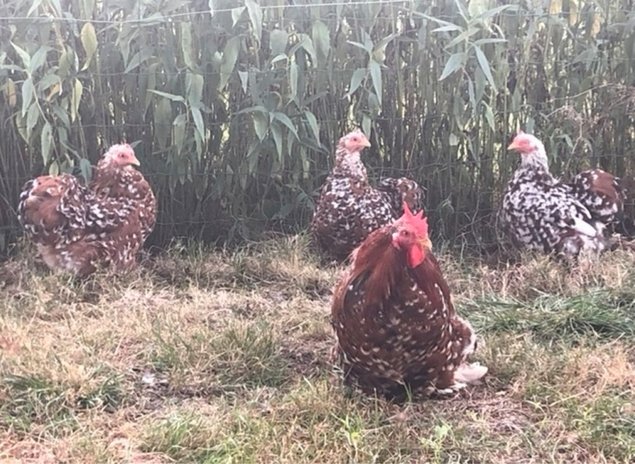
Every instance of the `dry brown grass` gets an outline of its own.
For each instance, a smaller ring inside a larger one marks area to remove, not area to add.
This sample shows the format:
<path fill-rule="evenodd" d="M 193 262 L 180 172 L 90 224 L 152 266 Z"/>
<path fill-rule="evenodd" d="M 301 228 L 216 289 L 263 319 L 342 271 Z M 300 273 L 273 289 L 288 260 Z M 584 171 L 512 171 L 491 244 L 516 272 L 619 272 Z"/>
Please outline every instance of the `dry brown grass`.
<path fill-rule="evenodd" d="M 478 359 L 491 367 L 485 383 L 448 400 L 430 400 L 396 405 L 348 391 L 332 376 L 328 356 L 333 339 L 329 325 L 329 295 L 341 269 L 322 266 L 308 250 L 304 236 L 257 243 L 235 252 L 211 252 L 195 247 L 177 247 L 128 276 L 99 275 L 83 284 L 41 269 L 26 251 L 1 267 L 0 332 L 0 462 L 100 462 L 164 463 L 171 462 L 393 462 L 541 463 L 546 462 L 628 462 L 635 459 L 635 315 L 633 255 L 616 251 L 598 262 L 568 268 L 543 257 L 526 256 L 520 265 L 488 265 L 443 254 L 441 260 L 460 311 L 471 319 L 484 336 Z"/>

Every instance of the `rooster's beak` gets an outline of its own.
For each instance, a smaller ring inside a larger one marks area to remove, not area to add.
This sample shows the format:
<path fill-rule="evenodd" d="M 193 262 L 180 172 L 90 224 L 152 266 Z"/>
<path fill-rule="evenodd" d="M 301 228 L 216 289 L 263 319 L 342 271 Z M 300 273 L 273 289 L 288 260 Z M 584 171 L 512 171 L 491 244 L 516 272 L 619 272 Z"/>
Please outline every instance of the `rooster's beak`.
<path fill-rule="evenodd" d="M 431 250 L 432 248 L 432 243 L 429 237 L 425 237 L 421 242 L 422 247 L 425 249 Z"/>

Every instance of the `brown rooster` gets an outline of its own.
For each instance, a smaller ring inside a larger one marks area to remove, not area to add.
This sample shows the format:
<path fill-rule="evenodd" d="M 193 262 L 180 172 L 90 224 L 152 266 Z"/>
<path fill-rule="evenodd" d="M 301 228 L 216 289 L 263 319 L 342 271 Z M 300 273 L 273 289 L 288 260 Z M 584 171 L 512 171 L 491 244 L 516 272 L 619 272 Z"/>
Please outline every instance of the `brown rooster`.
<path fill-rule="evenodd" d="M 404 215 L 396 221 L 373 232 L 355 252 L 350 268 L 336 287 L 332 309 L 332 323 L 338 340 L 336 350 L 346 380 L 368 394 L 377 393 L 392 399 L 401 400 L 410 394 L 452 393 L 485 375 L 487 368 L 476 364 L 466 365 L 466 359 L 476 349 L 476 335 L 470 324 L 457 315 L 452 304 L 449 288 L 431 251 L 426 218 L 422 217 L 423 211 L 414 216 L 405 202 Z"/>
<path fill-rule="evenodd" d="M 355 130 L 340 139 L 337 146 L 334 168 L 322 187 L 315 209 L 310 228 L 313 240 L 323 252 L 338 260 L 343 260 L 372 232 L 382 226 L 391 222 L 402 214 L 401 205 L 405 202 L 414 210 L 422 209 L 423 191 L 415 181 L 405 178 L 391 178 L 383 179 L 376 188 L 370 185 L 365 167 L 359 155 L 363 149 L 370 146 L 368 139 L 360 130 Z"/>
<path fill-rule="evenodd" d="M 49 268 L 70 272 L 81 277 L 89 275 L 99 267 L 109 265 L 119 270 L 129 269 L 136 264 L 136 256 L 154 225 L 156 214 L 156 202 L 150 186 L 140 173 L 131 166 L 140 165 L 130 145 L 115 145 L 108 150 L 98 165 L 90 188 L 81 185 L 76 178 L 68 174 L 57 176 L 42 176 L 27 182 L 21 194 L 17 213 L 26 233 L 36 244 L 40 255 Z"/>

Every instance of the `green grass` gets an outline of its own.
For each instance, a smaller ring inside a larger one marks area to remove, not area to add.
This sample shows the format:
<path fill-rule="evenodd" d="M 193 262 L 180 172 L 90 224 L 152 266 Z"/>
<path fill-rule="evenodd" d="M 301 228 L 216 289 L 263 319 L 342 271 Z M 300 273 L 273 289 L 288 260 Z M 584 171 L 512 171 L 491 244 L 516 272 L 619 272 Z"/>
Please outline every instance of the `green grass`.
<path fill-rule="evenodd" d="M 329 324 L 330 291 L 342 269 L 321 265 L 301 236 L 256 243 L 235 252 L 213 252 L 197 246 L 180 246 L 125 277 L 101 274 L 84 283 L 41 269 L 28 250 L 2 266 L 6 278 L 0 297 L 0 462 L 180 462 L 223 463 L 278 462 L 295 463 L 406 462 L 455 463 L 632 462 L 635 457 L 635 274 L 632 255 L 617 251 L 594 263 L 582 263 L 571 270 L 540 256 L 527 256 L 516 265 L 486 263 L 443 253 L 440 259 L 459 311 L 472 321 L 482 337 L 476 359 L 491 368 L 482 385 L 473 386 L 448 400 L 417 400 L 400 406 L 344 388 L 328 362 L 333 337 Z"/>

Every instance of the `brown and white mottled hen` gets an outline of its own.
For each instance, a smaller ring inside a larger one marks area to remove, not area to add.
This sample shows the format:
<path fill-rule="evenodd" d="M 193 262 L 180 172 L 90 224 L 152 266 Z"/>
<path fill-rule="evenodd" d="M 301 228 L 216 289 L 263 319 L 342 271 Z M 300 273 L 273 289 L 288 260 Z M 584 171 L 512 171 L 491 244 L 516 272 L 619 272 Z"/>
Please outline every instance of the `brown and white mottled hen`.
<path fill-rule="evenodd" d="M 57 176 L 42 176 L 27 182 L 21 195 L 18 210 L 19 218 L 27 234 L 36 244 L 40 255 L 49 268 L 70 272 L 81 277 L 89 275 L 99 267 L 110 266 L 118 270 L 130 269 L 136 265 L 136 256 L 153 227 L 156 215 L 156 203 L 149 184 L 131 165 L 140 165 L 129 145 L 114 145 L 106 154 L 97 169 L 95 178 L 90 188 L 81 185 L 76 178 L 68 174 Z"/>
<path fill-rule="evenodd" d="M 382 226 L 391 222 L 402 214 L 402 205 L 404 201 L 414 210 L 421 210 L 423 201 L 423 191 L 415 181 L 405 178 L 388 178 L 381 180 L 376 188 L 370 185 L 365 167 L 360 158 L 361 151 L 370 146 L 368 139 L 360 130 L 355 130 L 340 139 L 336 150 L 334 167 L 321 189 L 310 227 L 313 239 L 322 251 L 336 259 L 343 260 L 372 232 Z"/>
<path fill-rule="evenodd" d="M 611 174 L 599 169 L 585 171 L 575 176 L 571 183 L 565 183 L 554 177 L 549 171 L 547 155 L 543 143 L 532 135 L 520 132 L 508 148 L 519 152 L 521 156 L 521 163 L 508 185 L 503 199 L 501 217 L 504 227 L 518 245 L 548 253 L 554 252 L 562 256 L 574 257 L 582 253 L 599 253 L 609 246 L 608 235 L 612 226 L 622 212 L 624 199 L 619 180 Z"/>
<path fill-rule="evenodd" d="M 396 400 L 402 400 L 409 394 L 446 394 L 454 392 L 485 375 L 487 368 L 476 364 L 466 364 L 467 358 L 476 349 L 476 335 L 470 324 L 457 314 L 453 306 L 449 288 L 431 251 L 426 219 L 422 217 L 423 211 L 414 216 L 404 203 L 404 215 L 396 221 L 373 232 L 356 251 L 350 267 L 336 287 L 332 308 L 332 322 L 337 338 L 336 352 L 346 381 L 368 394 L 377 394 Z"/>
<path fill-rule="evenodd" d="M 131 146 L 126 144 L 112 146 L 99 162 L 93 176 L 90 187 L 98 197 L 103 199 L 107 198 L 119 200 L 126 200 L 135 206 L 141 229 L 141 237 L 143 243 L 154 229 L 156 219 L 156 213 L 157 203 L 151 187 L 144 177 L 134 166 L 140 166 Z"/>

